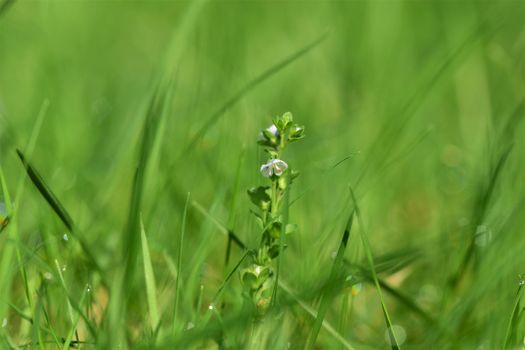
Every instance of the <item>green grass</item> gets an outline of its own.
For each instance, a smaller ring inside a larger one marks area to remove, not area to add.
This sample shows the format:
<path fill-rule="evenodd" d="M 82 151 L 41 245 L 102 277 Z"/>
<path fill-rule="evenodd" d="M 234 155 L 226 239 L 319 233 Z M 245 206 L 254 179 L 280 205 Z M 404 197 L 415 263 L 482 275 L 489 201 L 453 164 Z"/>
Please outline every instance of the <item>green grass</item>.
<path fill-rule="evenodd" d="M 288 349 L 516 349 L 523 345 L 525 329 L 523 290 L 519 275 L 525 273 L 525 58 L 524 3 L 516 1 L 136 1 L 4 1 L 0 1 L 0 201 L 8 219 L 0 234 L 0 349 L 132 348 L 137 349 Z M 292 111 L 295 121 L 306 126 L 306 138 L 286 150 L 284 157 L 291 167 L 301 172 L 286 200 L 283 221 L 297 224 L 297 231 L 281 239 L 273 304 L 265 318 L 257 318 L 239 278 L 261 238 L 246 189 L 266 184 L 258 169 L 268 158 L 256 144 L 259 132 L 285 111 Z"/>

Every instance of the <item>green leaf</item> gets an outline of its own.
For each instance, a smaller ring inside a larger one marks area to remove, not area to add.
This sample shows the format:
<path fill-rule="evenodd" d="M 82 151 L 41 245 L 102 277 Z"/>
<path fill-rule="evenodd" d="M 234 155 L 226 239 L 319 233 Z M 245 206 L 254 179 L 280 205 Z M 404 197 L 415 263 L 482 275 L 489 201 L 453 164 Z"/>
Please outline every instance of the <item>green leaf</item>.
<path fill-rule="evenodd" d="M 287 224 L 285 229 L 285 233 L 286 235 L 294 233 L 298 231 L 298 225 L 296 224 Z"/>
<path fill-rule="evenodd" d="M 266 140 L 272 144 L 276 144 L 278 140 L 277 139 L 277 138 L 273 133 L 266 129 L 262 131 L 262 133 Z"/>
<path fill-rule="evenodd" d="M 270 235 L 269 236 L 275 239 L 277 239 L 280 237 L 282 225 L 280 222 L 276 221 L 269 227 L 268 228 L 266 232 Z"/>
<path fill-rule="evenodd" d="M 269 186 L 261 186 L 257 187 L 253 187 L 247 191 L 251 201 L 254 204 L 262 210 L 265 211 L 269 210 L 271 201 L 270 195 L 266 192 L 269 190 Z"/>
<path fill-rule="evenodd" d="M 283 114 L 282 119 L 284 121 L 285 125 L 286 126 L 290 125 L 293 121 L 293 116 L 291 112 L 287 112 Z"/>
<path fill-rule="evenodd" d="M 305 137 L 304 128 L 305 127 L 300 125 L 294 124 L 290 129 L 288 140 L 291 142 L 296 141 Z"/>
<path fill-rule="evenodd" d="M 280 135 L 285 135 L 285 134 L 293 121 L 293 117 L 291 113 L 287 112 L 282 115 L 283 116 L 278 116 L 273 119 L 273 123 L 277 128 Z"/>

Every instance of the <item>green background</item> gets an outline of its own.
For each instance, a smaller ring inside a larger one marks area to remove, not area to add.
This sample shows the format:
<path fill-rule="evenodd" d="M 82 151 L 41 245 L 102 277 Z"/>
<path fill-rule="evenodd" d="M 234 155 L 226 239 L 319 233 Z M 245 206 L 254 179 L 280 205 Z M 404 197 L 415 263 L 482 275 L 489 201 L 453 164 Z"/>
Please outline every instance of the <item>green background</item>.
<path fill-rule="evenodd" d="M 224 308 L 211 316 L 206 307 L 242 252 L 235 246 L 228 266 L 224 266 L 227 239 L 220 227 L 232 230 L 251 248 L 259 243 L 259 230 L 251 213 L 247 188 L 266 183 L 258 169 L 267 159 L 256 143 L 259 131 L 269 126 L 273 117 L 291 110 L 295 121 L 305 125 L 307 137 L 288 149 L 284 159 L 302 174 L 292 188 L 290 218 L 300 229 L 287 238 L 281 276 L 302 303 L 282 292 L 280 312 L 264 321 L 260 348 L 303 348 L 314 323 L 304 306 L 317 310 L 351 207 L 349 185 L 355 190 L 364 225 L 354 224 L 346 254 L 345 275 L 355 274 L 356 265 L 368 267 L 359 232 L 369 236 L 391 321 L 407 332 L 401 348 L 414 349 L 444 348 L 489 349 L 501 348 L 509 331 L 509 348 L 522 344 L 525 333 L 519 304 L 513 314 L 520 273 L 525 273 L 525 153 L 524 104 L 525 90 L 525 3 L 514 1 L 19 1 L 0 7 L 0 162 L 13 203 L 20 203 L 11 223 L 0 235 L 0 318 L 9 322 L 1 331 L 4 346 L 52 338 L 46 327 L 65 338 L 71 327 L 64 290 L 54 262 L 66 267 L 63 276 L 72 300 L 78 301 L 96 326 L 98 345 L 114 341 L 110 319 L 120 317 L 119 307 L 107 307 L 112 292 L 100 280 L 116 280 L 138 230 L 127 226 L 144 122 L 156 87 L 169 92 L 158 120 L 143 188 L 142 214 L 156 281 L 156 300 L 162 321 L 156 334 L 152 330 L 140 247 L 128 286 L 111 301 L 127 311 L 116 328 L 124 330 L 129 348 L 148 347 L 215 347 L 218 332 L 227 348 L 248 347 L 250 317 L 241 311 L 245 302 L 237 272 L 228 283 L 223 294 Z M 362 292 L 350 298 L 351 308 L 342 311 L 342 302 L 351 293 L 347 282 L 327 286 L 337 290 L 325 319 L 356 349 L 388 348 L 385 323 L 376 289 L 365 277 Z M 67 230 L 28 178 L 14 149 L 21 149 L 68 211 L 104 272 L 94 272 L 76 239 L 62 239 Z M 181 266 L 176 262 L 186 193 L 191 193 Z M 333 349 L 343 344 L 323 327 L 317 341 L 318 348 Z M 173 317 L 178 272 L 182 285 L 178 315 Z M 31 306 L 25 293 L 21 267 L 26 270 Z M 93 343 L 94 339 L 80 324 L 80 337 Z M 40 328 L 20 316 L 41 317 Z M 87 299 L 80 299 L 85 284 L 92 286 Z M 180 330 L 194 323 L 196 332 Z M 45 297 L 38 297 L 43 284 L 46 288 Z"/>

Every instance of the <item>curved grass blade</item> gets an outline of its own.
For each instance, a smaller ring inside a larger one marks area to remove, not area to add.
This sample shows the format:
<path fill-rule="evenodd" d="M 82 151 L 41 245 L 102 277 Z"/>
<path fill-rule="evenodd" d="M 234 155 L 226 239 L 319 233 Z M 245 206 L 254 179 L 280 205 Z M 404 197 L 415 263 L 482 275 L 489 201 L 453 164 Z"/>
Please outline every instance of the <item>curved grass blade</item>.
<path fill-rule="evenodd" d="M 338 291 L 336 288 L 327 288 L 323 294 L 317 314 L 308 343 L 307 349 L 311 350 L 314 349 L 316 341 L 324 319 L 333 299 L 335 298 Z M 333 264 L 329 280 L 329 283 L 335 283 L 340 278 L 343 268 L 345 251 L 348 243 L 355 211 L 352 211 L 346 225 L 337 253 L 335 260 Z"/>
<path fill-rule="evenodd" d="M 515 331 L 517 320 L 520 313 L 519 309 L 520 307 L 520 302 L 523 295 L 524 287 L 525 283 L 521 280 L 517 291 L 514 304 L 507 327 L 505 336 L 502 349 L 507 349 L 511 340 L 512 335 Z"/>
<path fill-rule="evenodd" d="M 446 74 L 450 74 L 456 66 L 468 57 L 468 53 L 480 42 L 483 37 L 488 36 L 493 33 L 489 31 L 481 25 L 473 29 L 471 33 L 439 66 L 426 81 L 423 82 L 420 87 L 415 90 L 407 101 L 393 112 L 393 116 L 401 116 L 401 119 L 397 118 L 389 118 L 389 122 L 380 131 L 376 139 L 382 142 L 373 142 L 368 154 L 369 156 L 355 183 L 356 188 L 368 174 L 372 167 L 378 164 L 384 164 L 386 159 L 390 156 L 392 151 L 396 149 L 395 144 L 399 140 L 399 136 L 404 130 L 426 99 Z"/>
<path fill-rule="evenodd" d="M 370 267 L 371 274 L 379 296 L 384 317 L 388 330 L 392 347 L 392 349 L 400 349 L 399 343 L 396 338 L 395 332 L 393 331 L 391 319 L 383 297 L 380 284 L 377 275 L 373 258 L 373 256 L 369 240 L 364 230 L 364 227 L 359 208 L 352 187 L 350 187 L 350 191 L 352 200 L 354 205 L 356 215 L 359 225 L 359 230 L 361 238 L 364 248 L 367 259 Z"/>
<path fill-rule="evenodd" d="M 60 219 L 74 238 L 77 239 L 88 259 L 95 269 L 100 273 L 101 277 L 104 277 L 101 267 L 100 267 L 87 243 L 82 236 L 78 235 L 76 227 L 71 217 L 65 208 L 58 199 L 33 165 L 29 163 L 29 162 L 21 151 L 18 148 L 16 151 L 26 171 L 28 176 L 37 189 Z"/>
<path fill-rule="evenodd" d="M 168 85 L 158 85 L 151 98 L 143 126 L 137 167 L 136 167 L 132 185 L 130 204 L 127 222 L 122 234 L 122 238 L 125 243 L 122 247 L 122 256 L 124 260 L 124 265 L 113 285 L 110 305 L 106 311 L 109 313 L 108 332 L 112 336 L 105 338 L 103 346 L 114 348 L 122 341 L 123 330 L 120 322 L 126 318 L 127 307 L 132 293 L 132 284 L 134 279 L 140 241 L 140 217 L 148 164 L 155 138 L 158 133 L 159 122 L 164 116 L 167 95 L 170 90 Z"/>
<path fill-rule="evenodd" d="M 482 187 L 475 204 L 473 215 L 474 217 L 475 229 L 481 224 L 486 215 L 493 196 L 495 187 L 499 180 L 502 171 L 513 148 L 513 144 L 512 143 L 501 152 L 495 165 L 490 170 L 490 177 L 487 185 Z M 457 287 L 465 273 L 474 254 L 476 245 L 475 244 L 476 237 L 474 232 L 473 232 L 469 245 L 458 270 L 452 277 L 450 281 L 450 287 L 453 288 Z"/>
<path fill-rule="evenodd" d="M 190 141 L 182 154 L 183 155 L 189 154 L 201 137 L 203 137 L 210 128 L 219 120 L 222 115 L 237 103 L 248 93 L 260 84 L 286 67 L 303 56 L 323 42 L 327 37 L 329 33 L 325 33 L 300 49 L 296 51 L 268 69 L 252 80 L 245 85 L 213 113 L 210 116 L 201 128 L 196 133 Z"/>

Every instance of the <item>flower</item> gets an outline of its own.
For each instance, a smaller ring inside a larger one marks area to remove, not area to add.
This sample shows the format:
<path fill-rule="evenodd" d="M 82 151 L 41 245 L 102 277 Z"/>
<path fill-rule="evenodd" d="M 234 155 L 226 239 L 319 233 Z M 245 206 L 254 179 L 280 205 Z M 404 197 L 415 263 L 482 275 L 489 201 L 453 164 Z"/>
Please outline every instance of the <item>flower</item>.
<path fill-rule="evenodd" d="M 266 129 L 266 130 L 270 132 L 275 136 L 277 137 L 279 135 L 277 127 L 273 124 L 271 126 Z"/>
<path fill-rule="evenodd" d="M 264 130 L 272 134 L 277 138 L 279 135 L 278 128 L 273 124 Z M 263 132 L 261 131 L 259 134 L 259 139 L 264 141 L 266 138 Z"/>
<path fill-rule="evenodd" d="M 263 176 L 267 177 L 271 177 L 272 175 L 281 176 L 282 174 L 288 167 L 287 163 L 279 159 L 273 159 L 268 162 L 269 163 L 263 164 L 260 169 L 260 170 Z"/>

